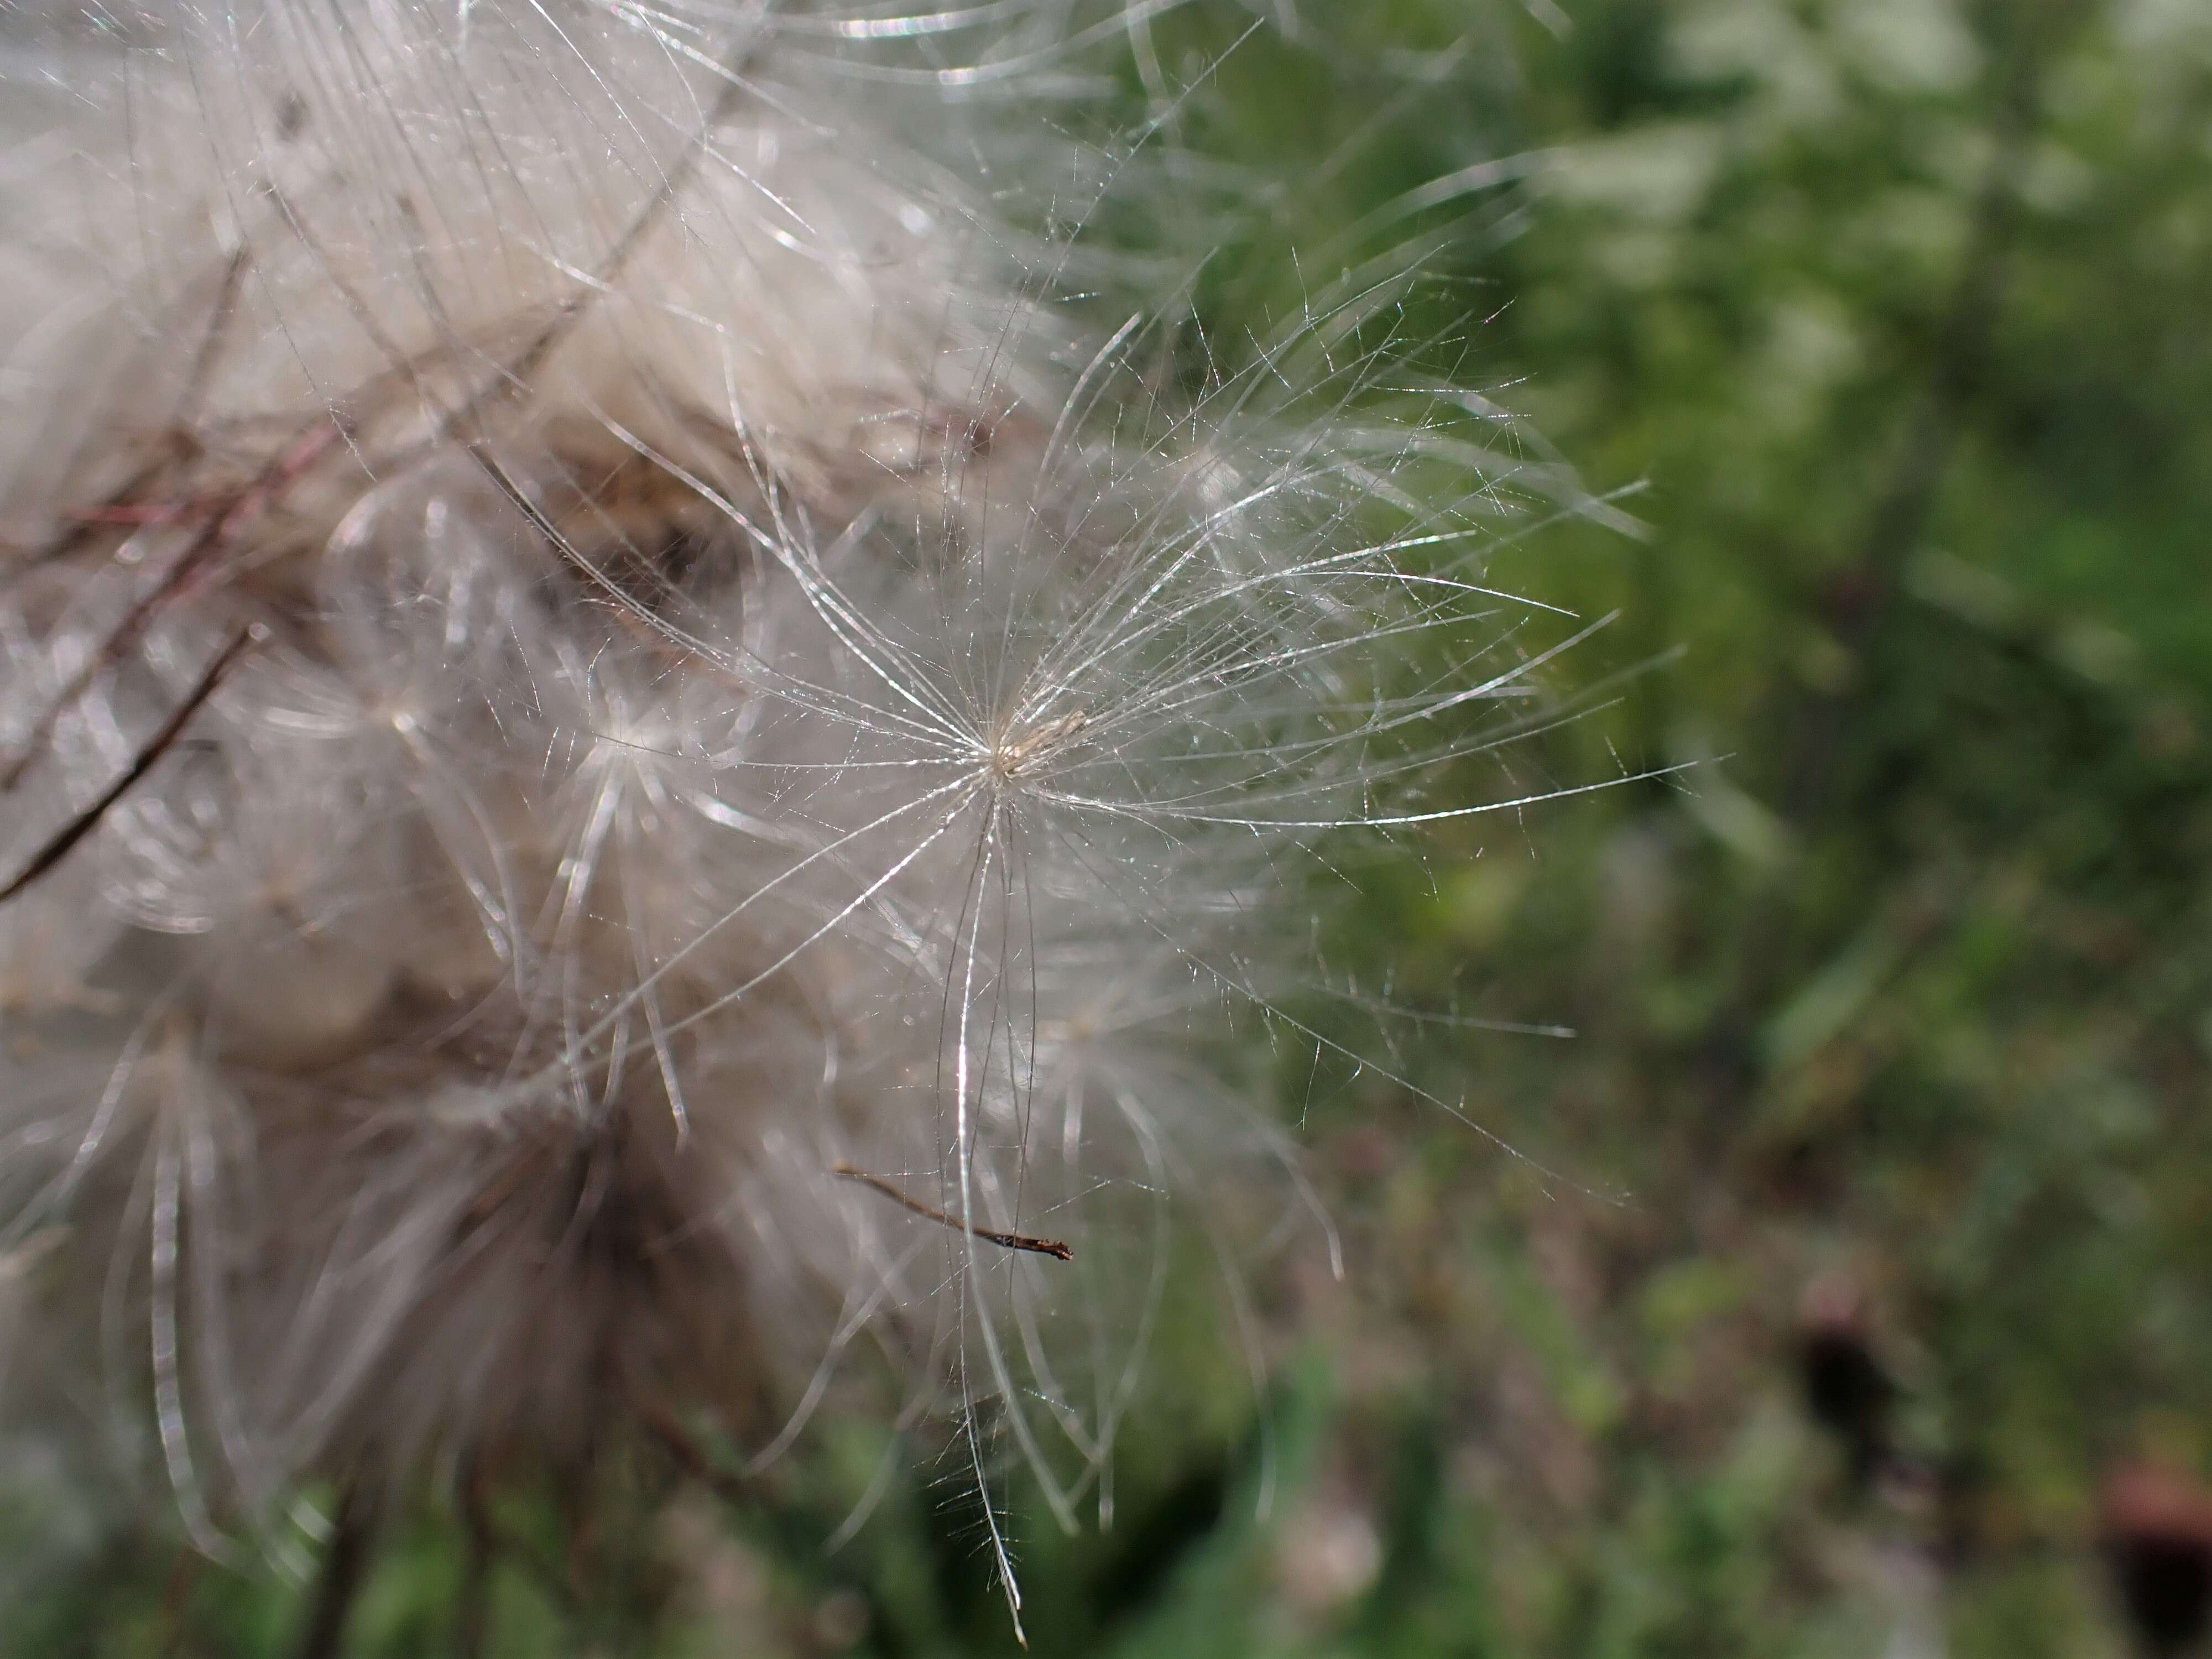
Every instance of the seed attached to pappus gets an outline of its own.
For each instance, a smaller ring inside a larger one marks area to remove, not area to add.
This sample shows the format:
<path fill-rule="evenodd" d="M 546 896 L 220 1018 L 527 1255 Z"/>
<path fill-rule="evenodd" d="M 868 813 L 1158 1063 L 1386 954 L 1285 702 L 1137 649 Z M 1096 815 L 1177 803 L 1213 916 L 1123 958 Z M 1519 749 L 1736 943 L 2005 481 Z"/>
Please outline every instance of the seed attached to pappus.
<path fill-rule="evenodd" d="M 1048 1255 L 1064 1261 L 1074 1259 L 1073 1248 L 1064 1242 L 973 1225 L 958 1218 L 914 1199 L 886 1178 L 841 1164 L 834 1166 L 832 1173 L 856 1181 L 880 1193 L 915 1214 L 962 1233 L 969 1234 L 1006 1249 Z"/>

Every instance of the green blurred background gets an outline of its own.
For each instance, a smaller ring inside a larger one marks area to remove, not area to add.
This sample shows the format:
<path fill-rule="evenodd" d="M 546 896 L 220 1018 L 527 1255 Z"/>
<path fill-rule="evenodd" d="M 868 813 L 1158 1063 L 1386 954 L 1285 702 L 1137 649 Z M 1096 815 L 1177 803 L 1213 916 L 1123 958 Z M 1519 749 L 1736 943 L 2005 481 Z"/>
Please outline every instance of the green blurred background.
<path fill-rule="evenodd" d="M 1607 491 L 1647 533 L 1570 523 L 1500 562 L 1504 585 L 1620 621 L 1574 653 L 1568 684 L 1624 676 L 1613 699 L 1518 763 L 1561 783 L 1706 763 L 1449 836 L 1368 877 L 1375 898 L 1350 949 L 1410 1005 L 1574 1029 L 1571 1041 L 1430 1024 L 1407 1044 L 1408 1072 L 1567 1180 L 1555 1182 L 1371 1076 L 1321 1079 L 1305 1136 L 1350 1259 L 1341 1285 L 1295 1253 L 1255 1275 L 1276 1377 L 1255 1400 L 1208 1291 L 1177 1297 L 1118 1462 L 1115 1527 L 1069 1540 L 1012 1485 L 1032 1650 L 1043 1655 L 2119 1656 L 2130 1649 L 2097 1550 L 2099 1483 L 2130 1462 L 2212 1473 L 2212 6 L 2178 0 L 1300 0 L 1239 44 L 1251 14 L 1226 3 L 1164 15 L 1121 72 L 1129 107 L 1234 45 L 1167 136 L 1244 171 L 1249 214 L 1196 301 L 1218 335 L 1294 309 L 1316 252 L 1423 238 L 1437 301 L 1480 317 L 1435 349 Z M 640 1473 L 636 1522 L 605 1522 L 580 1570 L 552 1504 L 506 1511 L 487 1652 L 944 1656 L 1012 1648 L 955 1474 L 907 1477 L 848 1546 L 821 1548 L 878 1461 L 878 1431 L 836 1428 L 737 1510 L 691 1496 L 648 1522 L 662 1489 Z M 149 1515 L 9 1619 L 6 1654 L 282 1652 L 301 1596 L 262 1577 L 172 1579 L 173 1539 Z M 394 1656 L 447 1650 L 466 1529 L 433 1508 L 392 1543 L 359 1607 L 353 1652 Z M 1855 1451 L 1807 1409 L 1811 1328 L 1860 1346 L 1895 1399 Z"/>

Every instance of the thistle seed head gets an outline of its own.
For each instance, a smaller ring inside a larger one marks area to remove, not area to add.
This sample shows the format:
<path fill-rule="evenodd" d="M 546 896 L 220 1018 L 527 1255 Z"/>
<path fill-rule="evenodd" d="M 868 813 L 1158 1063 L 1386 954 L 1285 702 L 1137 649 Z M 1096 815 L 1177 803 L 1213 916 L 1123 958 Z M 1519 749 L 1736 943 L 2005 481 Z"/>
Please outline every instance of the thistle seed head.
<path fill-rule="evenodd" d="M 1490 447 L 1460 395 L 1399 372 L 1408 275 L 1356 274 L 1182 394 L 1159 372 L 1196 338 L 1172 291 L 1114 276 L 1032 208 L 1077 180 L 1094 204 L 1143 158 L 1039 138 L 1039 118 L 959 94 L 1035 88 L 1163 8 L 1012 3 L 894 21 L 869 8 L 590 0 L 362 8 L 147 0 L 131 9 L 11 16 L 0 40 L 8 112 L 28 136 L 0 189 L 24 240 L 9 264 L 0 428 L 0 851 L 21 884 L 0 911 L 0 1261 L 23 1264 L 8 1350 L 88 1355 L 141 1399 L 160 1464 L 202 1546 L 283 1539 L 290 1496 L 312 1478 L 390 1482 L 518 1449 L 579 1460 L 621 1425 L 717 1425 L 767 1462 L 872 1376 L 899 1421 L 948 1414 L 981 1480 L 1012 1446 L 1063 1519 L 1098 1491 L 1156 1320 L 1180 1193 L 1234 1275 L 1225 1186 L 1291 1155 L 1224 1058 L 1237 1033 L 1418 1082 L 1308 1011 L 1342 993 L 1311 960 L 1313 893 L 1348 836 L 1401 837 L 1552 792 L 1474 789 L 1478 768 L 1560 713 L 1534 696 L 1540 612 L 1486 584 L 1488 550 L 1577 502 L 1554 474 Z M 1060 297 L 1121 283 L 1128 320 L 1092 331 Z"/>

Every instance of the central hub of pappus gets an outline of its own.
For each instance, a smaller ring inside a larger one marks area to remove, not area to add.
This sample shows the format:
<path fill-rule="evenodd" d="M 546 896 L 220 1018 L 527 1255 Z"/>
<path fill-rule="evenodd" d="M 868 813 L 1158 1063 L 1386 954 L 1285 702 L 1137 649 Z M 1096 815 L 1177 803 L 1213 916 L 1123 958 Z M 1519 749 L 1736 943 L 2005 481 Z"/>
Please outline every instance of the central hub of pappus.
<path fill-rule="evenodd" d="M 994 781 L 1001 783 L 1013 781 L 1064 746 L 1088 725 L 1088 714 L 1079 709 L 1017 732 L 1004 733 L 991 750 L 990 768 Z"/>

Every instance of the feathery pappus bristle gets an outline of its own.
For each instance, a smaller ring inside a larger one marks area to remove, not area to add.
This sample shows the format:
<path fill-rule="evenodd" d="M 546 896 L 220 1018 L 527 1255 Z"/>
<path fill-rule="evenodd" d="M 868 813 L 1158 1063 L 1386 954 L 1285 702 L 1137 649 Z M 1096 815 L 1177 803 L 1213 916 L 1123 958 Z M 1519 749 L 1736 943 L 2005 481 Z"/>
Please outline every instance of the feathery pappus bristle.
<path fill-rule="evenodd" d="M 373 1487 L 518 1445 L 578 1457 L 618 1423 L 670 1439 L 704 1419 L 773 1460 L 865 1345 L 895 1382 L 887 1412 L 949 1414 L 979 1480 L 1010 1446 L 1070 1526 L 1134 1396 L 1176 1195 L 1293 1158 L 1223 1058 L 1237 1030 L 1365 1061 L 1301 1015 L 1313 888 L 1340 844 L 1518 805 L 1465 796 L 1462 762 L 1562 716 L 1533 690 L 1532 611 L 1484 581 L 1490 550 L 1578 504 L 1559 476 L 1486 445 L 1482 400 L 1395 373 L 1402 269 L 1352 270 L 1243 360 L 1189 385 L 1165 370 L 1189 344 L 1171 293 L 1135 291 L 1118 327 L 1056 300 L 1091 275 L 1070 222 L 1122 185 L 1150 135 L 1103 150 L 1019 110 L 1170 7 L 1016 1 L 932 15 L 745 0 L 371 5 L 144 3 L 9 17 L 5 388 L 0 395 L 0 780 L 3 1249 L 22 1267 L 11 1352 L 94 1352 L 142 1390 L 161 1464 L 203 1549 L 270 1534 L 304 1480 Z"/>

